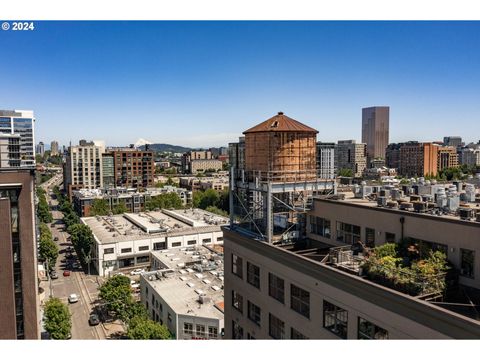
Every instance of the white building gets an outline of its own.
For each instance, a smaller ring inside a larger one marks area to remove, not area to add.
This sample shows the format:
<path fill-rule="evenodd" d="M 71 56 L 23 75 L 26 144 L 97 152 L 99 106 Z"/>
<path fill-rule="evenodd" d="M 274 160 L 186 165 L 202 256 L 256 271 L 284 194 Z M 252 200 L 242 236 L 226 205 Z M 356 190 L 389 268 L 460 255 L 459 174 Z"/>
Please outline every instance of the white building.
<path fill-rule="evenodd" d="M 82 223 L 86 224 L 92 231 L 95 243 L 92 252 L 92 264 L 97 270 L 100 276 L 109 276 L 113 273 L 131 270 L 136 267 L 149 267 L 151 251 L 207 244 L 214 244 L 223 241 L 221 226 L 228 223 L 228 219 L 199 209 L 177 210 L 165 210 L 137 213 L 131 213 L 120 215 L 88 217 L 81 218 Z"/>
<path fill-rule="evenodd" d="M 0 110 L 0 133 L 13 135 L 17 133 L 20 137 L 20 167 L 35 167 L 35 134 L 34 129 L 35 119 L 33 111 L 27 110 Z"/>
<path fill-rule="evenodd" d="M 331 179 L 335 178 L 336 171 L 335 156 L 335 143 L 329 143 L 317 142 L 316 146 L 317 148 L 317 167 L 319 171 L 318 176 L 323 179 Z"/>
<path fill-rule="evenodd" d="M 223 313 L 224 305 L 223 280 L 223 246 L 221 252 L 213 251 L 205 246 L 191 246 L 186 248 L 166 250 L 152 252 L 152 271 L 144 273 L 140 276 L 141 302 L 145 305 L 151 319 L 167 326 L 176 339 L 221 339 L 224 332 L 224 317 Z"/>
<path fill-rule="evenodd" d="M 70 199 L 73 191 L 83 188 L 90 189 L 94 189 L 103 187 L 103 178 L 102 155 L 105 151 L 105 143 L 97 141 L 89 142 L 81 140 L 78 146 L 70 146 L 66 159 L 64 171 L 64 184 L 65 188 L 68 192 Z"/>

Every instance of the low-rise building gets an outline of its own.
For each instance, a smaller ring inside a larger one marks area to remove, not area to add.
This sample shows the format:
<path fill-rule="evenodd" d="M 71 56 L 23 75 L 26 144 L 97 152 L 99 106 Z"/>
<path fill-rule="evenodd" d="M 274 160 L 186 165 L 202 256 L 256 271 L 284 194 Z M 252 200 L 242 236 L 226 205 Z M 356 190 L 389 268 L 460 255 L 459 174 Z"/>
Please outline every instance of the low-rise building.
<path fill-rule="evenodd" d="M 228 219 L 200 209 L 170 210 L 163 209 L 159 211 L 108 216 L 84 217 L 80 220 L 90 228 L 94 236 L 95 243 L 92 252 L 92 262 L 100 276 L 104 276 L 138 267 L 148 267 L 150 263 L 150 251 L 155 250 L 160 250 L 207 244 L 213 244 L 224 241 L 220 226 L 228 223 Z"/>
<path fill-rule="evenodd" d="M 140 279 L 141 301 L 146 307 L 151 319 L 166 326 L 176 339 L 221 339 L 224 333 L 223 254 L 212 250 L 208 247 L 197 245 L 176 249 L 153 251 L 151 255 L 152 259 L 152 270 L 141 275 Z"/>
<path fill-rule="evenodd" d="M 74 208 L 79 216 L 84 217 L 90 216 L 90 209 L 95 199 L 106 200 L 111 211 L 116 205 L 123 204 L 127 208 L 127 212 L 137 213 L 145 211 L 147 202 L 153 197 L 168 193 L 177 193 L 184 206 L 191 203 L 192 199 L 192 191 L 171 186 L 165 186 L 161 188 L 147 188 L 143 193 L 134 188 L 115 188 L 91 189 L 84 189 L 73 191 L 73 202 Z"/>

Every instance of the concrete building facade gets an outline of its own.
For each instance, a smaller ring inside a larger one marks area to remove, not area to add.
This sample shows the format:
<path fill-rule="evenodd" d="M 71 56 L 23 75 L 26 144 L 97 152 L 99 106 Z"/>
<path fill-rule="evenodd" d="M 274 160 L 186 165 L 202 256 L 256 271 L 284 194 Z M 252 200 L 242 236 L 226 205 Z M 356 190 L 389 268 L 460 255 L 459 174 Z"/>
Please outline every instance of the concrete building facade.
<path fill-rule="evenodd" d="M 37 253 L 35 233 L 34 188 L 34 175 L 33 170 L 23 169 L 10 170 L 2 169 L 0 173 L 0 285 L 1 292 L 0 301 L 0 339 L 39 339 L 40 329 L 39 302 L 37 268 Z"/>
<path fill-rule="evenodd" d="M 114 162 L 114 167 L 115 185 L 119 187 L 132 187 L 141 189 L 153 186 L 154 182 L 155 166 L 153 152 L 151 151 L 141 151 L 134 149 L 127 148 L 127 149 L 116 150 L 112 151 Z"/>
<path fill-rule="evenodd" d="M 45 153 L 45 146 L 43 142 L 39 142 L 36 147 L 36 154 L 38 154 L 42 156 L 43 157 Z"/>
<path fill-rule="evenodd" d="M 354 140 L 339 140 L 336 149 L 336 154 L 337 172 L 343 169 L 347 169 L 352 170 L 354 177 L 361 177 L 363 173 L 367 166 L 366 148 L 366 144 L 362 143 L 358 143 Z"/>
<path fill-rule="evenodd" d="M 414 176 L 436 176 L 438 171 L 438 145 L 430 143 L 419 143 L 414 141 L 403 144 L 400 148 L 399 171 L 400 175 L 409 177 Z"/>
<path fill-rule="evenodd" d="M 0 110 L 0 133 L 13 135 L 17 133 L 20 137 L 20 167 L 35 167 L 35 133 L 34 129 L 35 119 L 33 111 L 27 110 Z"/>
<path fill-rule="evenodd" d="M 385 150 L 389 143 L 389 112 L 390 108 L 387 106 L 375 106 L 362 109 L 362 143 L 365 143 L 367 147 L 366 151 L 367 155 L 367 163 L 368 165 L 372 159 L 379 158 L 385 159 Z"/>
<path fill-rule="evenodd" d="M 80 140 L 79 145 L 75 146 L 69 146 L 65 164 L 64 165 L 64 187 L 67 192 L 70 199 L 72 199 L 73 191 L 81 189 L 94 189 L 103 187 L 103 176 L 102 155 L 105 151 L 104 145 L 100 142 L 88 142 L 84 140 Z"/>
<path fill-rule="evenodd" d="M 453 146 L 439 146 L 437 149 L 437 170 L 440 171 L 449 168 L 453 168 L 458 167 L 458 159 L 457 148 Z"/>
<path fill-rule="evenodd" d="M 59 145 L 57 141 L 53 140 L 51 143 L 50 150 L 50 154 L 51 156 L 55 156 L 59 155 Z"/>
<path fill-rule="evenodd" d="M 318 176 L 323 179 L 334 179 L 337 171 L 335 159 L 336 159 L 335 152 L 335 143 L 331 143 L 317 142 L 317 162 Z"/>
<path fill-rule="evenodd" d="M 21 164 L 20 138 L 20 135 L 16 134 L 4 134 L 0 133 L 0 168 L 19 168 Z"/>
<path fill-rule="evenodd" d="M 152 252 L 152 262 L 151 271 L 142 274 L 140 278 L 141 301 L 146 307 L 151 319 L 167 327 L 176 339 L 183 340 L 197 339 L 206 340 L 217 340 L 223 337 L 224 327 L 223 262 L 223 255 L 212 251 L 207 246 L 190 246 L 186 248 L 156 251 Z"/>

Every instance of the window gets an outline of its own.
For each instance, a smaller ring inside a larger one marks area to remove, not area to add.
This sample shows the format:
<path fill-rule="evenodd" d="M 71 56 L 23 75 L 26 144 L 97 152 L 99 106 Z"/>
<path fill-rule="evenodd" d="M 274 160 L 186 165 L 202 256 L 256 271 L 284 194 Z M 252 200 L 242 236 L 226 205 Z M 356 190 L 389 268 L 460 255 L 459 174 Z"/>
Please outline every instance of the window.
<path fill-rule="evenodd" d="M 248 318 L 254 322 L 256 324 L 260 326 L 261 318 L 261 311 L 260 307 L 257 306 L 249 301 L 247 302 L 248 308 Z"/>
<path fill-rule="evenodd" d="M 165 242 L 158 242 L 153 244 L 153 250 L 160 250 L 165 249 Z"/>
<path fill-rule="evenodd" d="M 104 249 L 104 254 L 113 254 L 114 252 L 114 248 L 106 248 L 108 249 Z"/>
<path fill-rule="evenodd" d="M 239 324 L 234 321 L 232 321 L 232 338 L 235 339 L 243 339 L 243 329 Z"/>
<path fill-rule="evenodd" d="M 181 242 L 173 242 L 171 246 L 174 247 L 180 247 L 181 246 Z"/>
<path fill-rule="evenodd" d="M 345 310 L 339 307 L 324 300 L 323 305 L 323 320 L 324 322 L 323 327 L 327 329 L 338 336 L 344 339 L 348 338 L 347 337 L 348 317 L 348 312 Z"/>
<path fill-rule="evenodd" d="M 465 277 L 474 278 L 474 258 L 475 252 L 471 250 L 464 249 L 460 249 L 461 255 L 461 267 L 460 274 Z"/>
<path fill-rule="evenodd" d="M 366 228 L 365 231 L 365 246 L 373 248 L 375 245 L 375 230 L 370 228 Z"/>
<path fill-rule="evenodd" d="M 146 263 L 150 261 L 150 259 L 148 255 L 146 256 L 141 256 L 137 257 L 136 262 L 138 264 L 142 263 Z"/>
<path fill-rule="evenodd" d="M 206 244 L 211 242 L 211 239 L 209 238 L 204 238 L 206 239 L 202 239 L 202 244 Z"/>
<path fill-rule="evenodd" d="M 146 246 L 141 246 L 139 247 L 139 251 L 147 251 L 149 250 L 149 246 L 148 245 Z"/>
<path fill-rule="evenodd" d="M 239 294 L 239 293 L 233 290 L 232 291 L 232 306 L 242 313 L 243 313 L 243 296 Z"/>
<path fill-rule="evenodd" d="M 310 296 L 309 292 L 302 289 L 292 284 L 291 285 L 291 309 L 308 318 L 310 314 Z"/>
<path fill-rule="evenodd" d="M 395 234 L 393 233 L 386 232 L 385 237 L 386 244 L 387 243 L 394 243 L 395 241 Z"/>
<path fill-rule="evenodd" d="M 187 245 L 196 245 L 196 240 L 189 240 L 187 243 Z"/>
<path fill-rule="evenodd" d="M 271 273 L 269 273 L 269 295 L 279 301 L 283 304 L 284 304 L 284 280 Z"/>
<path fill-rule="evenodd" d="M 191 323 L 184 323 L 184 334 L 193 335 L 193 324 Z"/>
<path fill-rule="evenodd" d="M 284 339 L 285 337 L 285 326 L 284 322 L 279 319 L 271 314 L 270 312 L 269 315 L 269 334 L 272 338 L 277 339 Z"/>
<path fill-rule="evenodd" d="M 247 262 L 247 282 L 257 288 L 260 289 L 260 268 L 257 266 L 249 262 Z"/>
<path fill-rule="evenodd" d="M 132 252 L 132 249 L 130 248 L 123 248 L 125 249 L 121 249 L 121 253 L 127 253 Z"/>
<path fill-rule="evenodd" d="M 358 319 L 358 339 L 388 339 L 388 331 L 360 317 Z"/>
<path fill-rule="evenodd" d="M 352 225 L 353 224 L 348 224 L 337 221 L 337 240 L 349 244 L 354 244 L 360 241 L 360 226 Z"/>
<path fill-rule="evenodd" d="M 243 278 L 243 259 L 238 256 L 234 254 L 232 254 L 232 273 L 238 276 L 238 277 Z"/>
<path fill-rule="evenodd" d="M 293 328 L 291 328 L 291 339 L 310 339 L 295 329 Z"/>
<path fill-rule="evenodd" d="M 203 325 L 197 324 L 196 327 L 196 336 L 199 337 L 205 337 L 206 333 L 205 335 L 205 325 Z"/>
<path fill-rule="evenodd" d="M 213 326 L 209 326 L 208 329 L 208 337 L 211 338 L 217 338 L 218 336 L 218 328 Z"/>
<path fill-rule="evenodd" d="M 331 234 L 331 225 L 330 220 L 325 219 L 320 217 L 310 216 L 310 232 L 327 238 L 330 238 Z"/>

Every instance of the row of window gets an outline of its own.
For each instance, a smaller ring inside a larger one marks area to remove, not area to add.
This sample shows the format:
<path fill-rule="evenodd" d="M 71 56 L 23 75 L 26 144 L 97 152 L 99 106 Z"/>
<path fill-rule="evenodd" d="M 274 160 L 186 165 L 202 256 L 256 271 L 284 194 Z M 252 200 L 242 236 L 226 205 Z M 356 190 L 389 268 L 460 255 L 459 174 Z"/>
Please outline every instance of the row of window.
<path fill-rule="evenodd" d="M 184 323 L 183 332 L 187 335 L 191 335 L 192 337 L 199 338 L 205 338 L 206 336 L 206 326 L 201 324 L 196 324 L 195 328 L 195 332 L 194 332 L 192 323 Z M 218 328 L 215 326 L 208 326 L 208 338 L 218 338 Z"/>
<path fill-rule="evenodd" d="M 165 243 L 154 243 L 153 250 L 158 250 L 165 249 Z M 108 248 L 104 249 L 104 254 L 113 254 L 114 252 L 114 248 Z M 147 251 L 149 250 L 149 246 L 147 245 L 145 246 L 139 246 L 138 251 Z M 132 248 L 123 248 L 122 250 L 121 248 L 121 253 L 130 253 L 132 252 Z M 182 246 L 182 242 L 173 242 L 170 247 L 178 247 Z M 210 242 L 213 241 L 209 238 L 205 238 L 207 239 L 202 239 L 202 244 L 212 243 Z M 195 245 L 197 244 L 197 240 L 190 240 L 186 243 L 189 245 Z"/>
<path fill-rule="evenodd" d="M 290 284 L 290 305 L 291 309 L 304 316 L 310 319 L 310 296 L 309 292 L 293 284 Z M 268 294 L 283 304 L 285 304 L 285 281 L 281 278 L 269 272 L 268 277 Z M 247 283 L 258 289 L 261 289 L 260 278 L 260 268 L 252 263 L 247 262 Z M 232 273 L 243 279 L 243 259 L 235 254 L 232 254 Z M 243 297 L 241 300 L 241 306 L 236 308 L 243 313 Z"/>
<path fill-rule="evenodd" d="M 343 339 L 347 339 L 348 327 L 348 312 L 340 307 L 324 300 L 323 303 L 323 328 Z M 375 339 L 377 340 L 389 338 L 388 331 L 361 317 L 358 317 L 357 330 L 357 339 Z M 275 339 L 285 339 L 285 322 L 269 312 L 269 336 Z M 244 339 L 243 328 L 236 322 L 232 320 L 232 335 L 233 339 Z M 290 339 L 308 339 L 308 337 L 292 327 L 290 329 Z M 251 335 L 247 333 L 247 339 L 254 339 Z M 250 317 L 250 301 L 249 304 L 249 319 Z"/>

